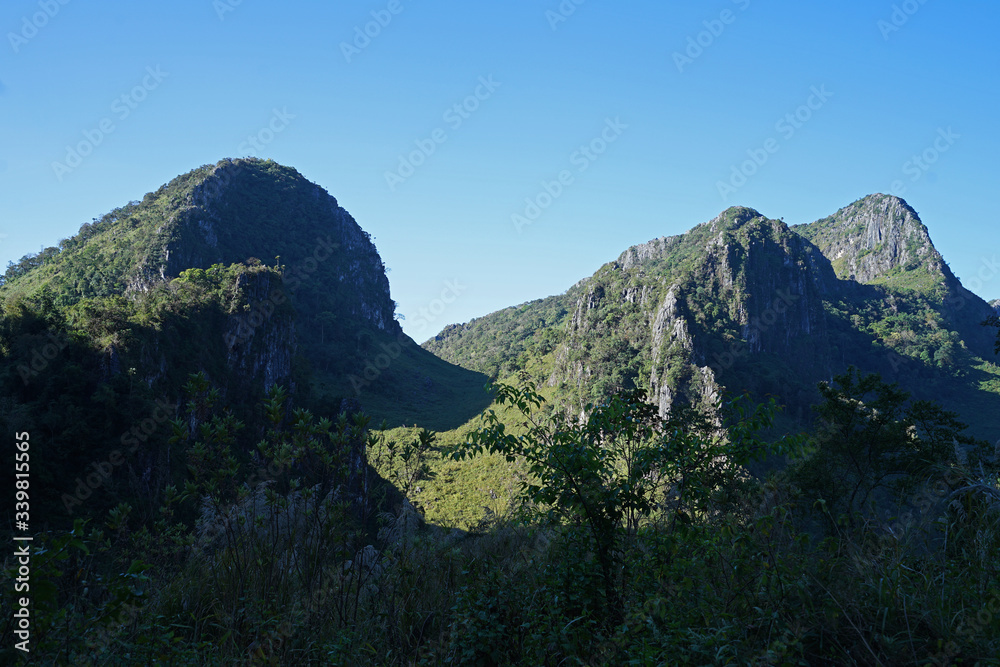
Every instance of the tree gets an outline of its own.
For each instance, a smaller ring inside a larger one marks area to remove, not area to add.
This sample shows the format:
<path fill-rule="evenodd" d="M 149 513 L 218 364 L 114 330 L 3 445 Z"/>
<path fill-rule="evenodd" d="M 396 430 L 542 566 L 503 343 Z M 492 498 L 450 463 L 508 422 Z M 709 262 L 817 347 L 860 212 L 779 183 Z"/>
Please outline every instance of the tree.
<path fill-rule="evenodd" d="M 801 485 L 815 490 L 832 511 L 853 517 L 867 509 L 886 492 L 892 492 L 917 479 L 935 466 L 953 462 L 956 444 L 973 445 L 976 441 L 961 433 L 968 427 L 957 420 L 956 415 L 929 401 L 913 400 L 895 384 L 884 383 L 878 374 L 861 375 L 852 365 L 845 374 L 835 377 L 832 383 L 821 383 L 818 388 L 825 402 L 814 407 L 820 420 L 814 454 L 802 464 L 797 473 Z"/>
<path fill-rule="evenodd" d="M 995 344 L 995 354 L 1000 355 L 1000 315 L 995 314 L 989 316 L 986 320 L 981 323 L 984 326 L 992 326 L 998 328 L 997 337 Z"/>
<path fill-rule="evenodd" d="M 545 421 L 536 413 L 544 398 L 526 385 L 519 388 L 501 383 L 490 386 L 499 405 L 511 405 L 526 419 L 524 435 L 513 435 L 492 409 L 483 414 L 483 425 L 450 453 L 456 461 L 485 451 L 504 455 L 509 462 L 524 458 L 533 479 L 522 489 L 522 500 L 551 524 L 582 528 L 599 565 L 605 606 L 613 623 L 620 608 L 620 576 L 625 561 L 623 553 L 643 521 L 659 510 L 669 512 L 671 528 L 677 520 L 687 523 L 707 514 L 711 498 L 744 478 L 743 465 L 768 454 L 785 452 L 785 440 L 770 444 L 761 441 L 753 434 L 770 426 L 776 407 L 773 401 L 764 406 L 748 407 L 744 398 L 716 404 L 718 418 L 737 417 L 727 428 L 720 428 L 714 418 L 688 408 L 679 408 L 666 420 L 660 418 L 654 405 L 649 404 L 642 389 L 620 392 L 592 410 L 584 423 L 574 424 L 557 415 Z"/>

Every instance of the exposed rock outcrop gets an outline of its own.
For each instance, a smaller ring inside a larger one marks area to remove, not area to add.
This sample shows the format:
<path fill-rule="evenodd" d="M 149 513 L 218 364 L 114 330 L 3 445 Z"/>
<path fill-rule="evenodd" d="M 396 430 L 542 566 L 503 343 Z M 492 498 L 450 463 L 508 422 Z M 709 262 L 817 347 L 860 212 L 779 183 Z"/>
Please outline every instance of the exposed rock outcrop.
<path fill-rule="evenodd" d="M 803 419 L 818 399 L 816 384 L 844 371 L 849 363 L 908 384 L 919 396 L 929 377 L 968 372 L 954 369 L 965 350 L 984 359 L 992 358 L 991 332 L 979 324 L 995 309 L 964 288 L 948 268 L 915 211 L 900 198 L 872 194 L 815 223 L 793 227 L 746 207 L 733 207 L 682 235 L 662 237 L 627 249 L 618 258 L 560 295 L 481 318 L 471 326 L 448 327 L 426 346 L 449 360 L 480 370 L 481 357 L 463 357 L 463 340 L 476 350 L 513 337 L 519 353 L 504 358 L 506 372 L 542 367 L 539 376 L 574 406 L 573 414 L 623 388 L 642 387 L 663 415 L 678 401 L 711 406 L 720 391 L 780 396 L 795 418 Z M 549 341 L 559 341 L 549 356 L 541 357 Z M 551 320 L 562 304 L 564 319 Z"/>
<path fill-rule="evenodd" d="M 243 382 L 267 389 L 276 384 L 288 384 L 292 378 L 292 361 L 296 348 L 294 313 L 284 301 L 275 304 L 275 295 L 279 293 L 269 272 L 243 273 L 237 279 L 237 287 L 243 307 L 229 316 L 224 336 L 227 364 Z"/>
<path fill-rule="evenodd" d="M 926 271 L 937 275 L 943 280 L 946 270 L 943 260 L 931 241 L 928 231 L 914 210 L 901 198 L 875 193 L 841 209 L 832 216 L 808 225 L 796 226 L 793 230 L 813 241 L 833 264 L 840 278 L 847 278 L 862 283 L 872 283 L 884 278 L 897 269 Z"/>
<path fill-rule="evenodd" d="M 244 261 L 250 256 L 266 260 L 277 256 L 292 262 L 287 266 L 289 289 L 294 294 L 300 286 L 314 284 L 321 275 L 340 288 L 336 294 L 339 315 L 358 319 L 374 329 L 395 335 L 399 332 L 385 268 L 369 234 L 323 188 L 306 180 L 296 170 L 257 159 L 224 160 L 215 165 L 204 177 L 194 182 L 186 199 L 164 224 L 158 225 L 144 245 L 143 255 L 126 280 L 126 292 L 147 291 L 154 285 L 177 277 L 183 270 Z M 296 221 L 292 224 L 259 226 L 249 231 L 241 221 L 278 216 Z M 302 315 L 308 319 L 312 314 L 306 308 Z"/>

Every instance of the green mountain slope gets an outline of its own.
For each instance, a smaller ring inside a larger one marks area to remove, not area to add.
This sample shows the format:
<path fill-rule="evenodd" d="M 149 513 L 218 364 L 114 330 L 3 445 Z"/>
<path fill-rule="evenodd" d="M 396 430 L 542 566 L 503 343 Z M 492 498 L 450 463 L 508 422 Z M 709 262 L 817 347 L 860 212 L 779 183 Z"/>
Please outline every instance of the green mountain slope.
<path fill-rule="evenodd" d="M 818 222 L 791 228 L 745 207 L 735 207 L 684 234 L 633 247 L 563 294 L 501 311 L 465 324 L 448 326 L 424 346 L 442 358 L 492 376 L 506 377 L 525 369 L 574 415 L 622 388 L 643 387 L 664 414 L 676 400 L 708 405 L 720 390 L 778 395 L 788 407 L 787 416 L 801 423 L 809 418 L 809 406 L 817 401 L 816 383 L 843 372 L 850 363 L 896 381 L 919 397 L 936 398 L 968 420 L 979 435 L 995 434 L 1000 428 L 1000 375 L 992 351 L 992 333 L 979 325 L 993 309 L 960 285 L 935 248 L 917 214 L 899 198 L 873 194 Z"/>
<path fill-rule="evenodd" d="M 132 301 L 179 276 L 184 270 L 239 263 L 276 265 L 283 285 L 272 294 L 263 294 L 256 309 L 247 310 L 227 339 L 228 354 L 235 354 L 285 301 L 295 310 L 294 347 L 306 361 L 299 379 L 300 397 L 334 412 L 344 398 L 356 399 L 378 419 L 385 418 L 394 423 L 419 422 L 441 429 L 454 427 L 482 409 L 489 400 L 482 391 L 484 377 L 438 360 L 403 334 L 396 320 L 384 266 L 370 237 L 325 189 L 306 180 L 295 170 L 268 160 L 238 159 L 200 167 L 82 227 L 77 235 L 8 267 L 0 289 L 0 300 L 10 303 L 50 293 L 55 308 L 65 309 L 87 299 L 123 296 Z M 147 378 L 157 375 L 162 359 L 136 370 Z"/>

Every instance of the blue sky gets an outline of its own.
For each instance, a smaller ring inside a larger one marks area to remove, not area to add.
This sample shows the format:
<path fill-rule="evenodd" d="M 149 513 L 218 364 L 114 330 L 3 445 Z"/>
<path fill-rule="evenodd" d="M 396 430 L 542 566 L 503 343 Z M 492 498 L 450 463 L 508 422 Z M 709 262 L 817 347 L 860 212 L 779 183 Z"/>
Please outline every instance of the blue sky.
<path fill-rule="evenodd" d="M 376 238 L 407 333 L 422 342 L 444 326 L 565 290 L 631 245 L 686 230 L 739 203 L 790 223 L 812 222 L 869 193 L 896 191 L 917 209 L 954 272 L 985 299 L 1000 297 L 994 197 L 1000 151 L 997 124 L 1000 5 L 994 2 L 928 0 L 816 2 L 717 0 L 696 3 L 592 0 L 476 2 L 401 0 L 284 3 L 255 0 L 176 0 L 170 3 L 64 0 L 9 0 L 0 9 L 0 264 L 77 233 L 79 226 L 197 166 L 244 154 L 273 158 L 325 187 Z M 66 155 L 82 143 L 85 156 Z"/>

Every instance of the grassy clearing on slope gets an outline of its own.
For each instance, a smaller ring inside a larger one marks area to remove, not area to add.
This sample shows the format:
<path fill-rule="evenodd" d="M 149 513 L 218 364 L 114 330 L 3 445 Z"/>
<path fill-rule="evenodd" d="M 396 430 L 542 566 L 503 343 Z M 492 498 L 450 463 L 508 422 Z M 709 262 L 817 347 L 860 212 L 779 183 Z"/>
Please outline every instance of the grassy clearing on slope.
<path fill-rule="evenodd" d="M 390 338 L 390 343 L 382 347 L 375 346 L 375 352 L 365 359 L 367 363 L 355 373 L 336 375 L 317 372 L 317 378 L 323 392 L 333 396 L 356 398 L 375 425 L 384 421 L 392 428 L 413 425 L 436 431 L 446 431 L 459 428 L 489 406 L 491 398 L 485 390 L 487 376 L 460 367 L 438 358 L 409 341 L 401 344 Z M 382 349 L 397 351 L 391 356 Z"/>
<path fill-rule="evenodd" d="M 458 427 L 436 433 L 435 443 L 426 454 L 425 462 L 429 470 L 413 482 L 409 497 L 422 511 L 427 521 L 441 526 L 473 531 L 481 529 L 496 517 L 509 517 L 516 504 L 516 498 L 526 475 L 526 467 L 521 461 L 509 462 L 502 456 L 489 454 L 455 462 L 445 454 L 449 449 L 466 440 L 469 434 L 479 428 L 482 413 L 489 409 L 495 410 L 508 427 L 508 432 L 515 435 L 524 434 L 526 430 L 515 409 L 491 403 L 473 417 Z M 399 447 L 408 442 L 416 442 L 421 429 L 417 427 L 394 427 L 383 432 L 387 442 L 393 442 Z M 381 466 L 376 463 L 378 452 L 370 452 L 369 456 L 380 475 L 398 485 L 406 473 L 400 460 Z M 545 386 L 538 391 L 550 402 L 558 393 L 557 389 Z M 507 378 L 504 382 L 513 383 L 516 378 Z"/>

